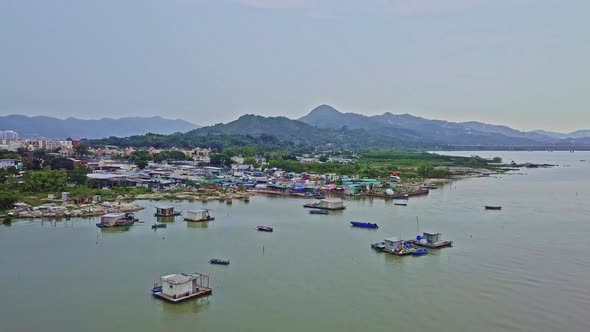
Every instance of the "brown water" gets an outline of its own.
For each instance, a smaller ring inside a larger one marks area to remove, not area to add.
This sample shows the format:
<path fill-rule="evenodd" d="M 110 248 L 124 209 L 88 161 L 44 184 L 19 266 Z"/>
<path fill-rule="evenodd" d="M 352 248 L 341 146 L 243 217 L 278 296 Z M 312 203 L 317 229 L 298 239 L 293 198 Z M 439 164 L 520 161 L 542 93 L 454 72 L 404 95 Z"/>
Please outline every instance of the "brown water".
<path fill-rule="evenodd" d="M 151 230 L 154 202 L 138 202 L 148 208 L 137 215 L 147 223 L 122 231 L 101 231 L 94 226 L 98 219 L 77 219 L 59 222 L 17 221 L 10 226 L 0 226 L 0 279 L 3 289 L 0 299 L 0 319 L 3 331 L 145 331 L 195 330 L 202 331 L 408 331 L 590 331 L 590 323 L 585 316 L 590 310 L 590 153 L 539 152 L 535 153 L 490 152 L 490 156 L 500 155 L 506 160 L 558 163 L 557 168 L 525 170 L 519 174 L 459 181 L 432 192 L 426 197 L 411 199 L 407 208 L 381 200 L 347 200 L 345 211 L 327 216 L 310 214 L 301 206 L 306 200 L 254 197 L 249 204 L 237 200 L 231 206 L 218 202 L 201 203 L 167 202 L 182 210 L 204 206 L 213 210 L 216 220 L 207 224 L 187 224 L 179 218 L 165 229 Z M 210 298 L 174 305 L 150 297 L 149 289 L 160 276 L 171 273 L 194 271 L 210 274 L 214 292 Z M 369 247 L 371 243 L 396 234 L 408 238 L 416 236 L 417 216 L 421 230 L 441 230 L 444 238 L 454 240 L 455 246 L 421 257 L 397 257 L 373 252 Z M 351 220 L 373 221 L 379 224 L 379 230 L 354 229 L 347 224 Z M 214 257 L 231 259 L 230 266 L 211 266 L 207 261 Z M 275 233 L 256 232 L 256 225 L 273 225 Z M 483 211 L 483 205 L 503 205 L 503 211 Z"/>

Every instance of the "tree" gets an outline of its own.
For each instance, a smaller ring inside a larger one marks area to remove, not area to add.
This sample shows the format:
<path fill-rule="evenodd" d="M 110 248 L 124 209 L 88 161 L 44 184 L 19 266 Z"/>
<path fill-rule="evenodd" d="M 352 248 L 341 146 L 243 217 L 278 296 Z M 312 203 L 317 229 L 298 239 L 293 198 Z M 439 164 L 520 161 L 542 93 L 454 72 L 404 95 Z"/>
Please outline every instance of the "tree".
<path fill-rule="evenodd" d="M 84 166 L 75 166 L 74 169 L 69 172 L 68 173 L 68 179 L 70 183 L 73 183 L 80 186 L 81 185 L 86 185 L 88 181 L 88 179 L 87 174 L 91 172 L 92 171 L 88 168 Z"/>
<path fill-rule="evenodd" d="M 89 146 L 86 144 L 82 143 L 80 144 L 74 148 L 74 152 L 77 157 L 82 157 L 87 156 L 91 154 L 89 150 Z"/>
<path fill-rule="evenodd" d="M 0 192 L 0 209 L 4 210 L 12 208 L 12 205 L 17 201 L 18 197 L 16 193 Z"/>
<path fill-rule="evenodd" d="M 135 161 L 136 166 L 140 169 L 145 169 L 143 168 L 147 167 L 148 163 L 147 161 L 143 159 L 140 159 Z"/>
<path fill-rule="evenodd" d="M 497 156 L 493 158 L 492 161 L 494 163 L 500 163 L 502 162 L 502 158 Z"/>
<path fill-rule="evenodd" d="M 49 168 L 41 171 L 28 172 L 24 175 L 22 187 L 24 191 L 33 192 L 58 192 L 64 190 L 67 184 L 68 176 L 66 171 L 62 170 L 52 170 Z"/>
<path fill-rule="evenodd" d="M 423 178 L 427 178 L 431 177 L 432 173 L 434 169 L 432 166 L 422 165 L 417 168 L 417 172 L 419 176 Z"/>
<path fill-rule="evenodd" d="M 227 167 L 231 166 L 232 162 L 231 157 L 225 154 L 221 153 L 215 153 L 210 155 L 210 164 L 224 167 L 229 166 Z"/>

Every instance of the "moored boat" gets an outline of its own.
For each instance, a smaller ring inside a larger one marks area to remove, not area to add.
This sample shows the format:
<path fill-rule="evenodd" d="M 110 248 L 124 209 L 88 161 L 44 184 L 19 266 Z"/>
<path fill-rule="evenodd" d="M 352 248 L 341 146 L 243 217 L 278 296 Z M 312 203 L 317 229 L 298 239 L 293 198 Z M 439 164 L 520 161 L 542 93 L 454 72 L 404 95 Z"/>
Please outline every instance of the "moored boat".
<path fill-rule="evenodd" d="M 266 232 L 273 232 L 273 227 L 267 226 L 257 226 L 257 230 L 259 231 Z"/>
<path fill-rule="evenodd" d="M 412 254 L 413 255 L 417 256 L 422 255 L 427 255 L 428 253 L 429 252 L 425 249 L 417 249 L 413 251 Z"/>
<path fill-rule="evenodd" d="M 101 222 L 95 225 L 100 228 L 124 227 L 128 227 L 132 225 L 139 220 L 135 218 L 134 213 L 112 213 L 101 216 Z"/>
<path fill-rule="evenodd" d="M 228 265 L 230 264 L 230 260 L 227 260 L 215 258 L 214 259 L 210 259 L 210 264 L 223 265 Z"/>
<path fill-rule="evenodd" d="M 422 235 L 418 235 L 415 240 L 409 240 L 408 242 L 420 247 L 434 249 L 438 249 L 446 247 L 451 247 L 454 241 L 442 240 L 441 233 L 427 232 L 423 232 Z"/>
<path fill-rule="evenodd" d="M 352 221 L 349 223 L 353 226 L 352 227 L 364 228 L 373 229 L 377 229 L 378 227 L 377 223 L 363 222 Z"/>
<path fill-rule="evenodd" d="M 166 228 L 167 226 L 166 224 L 162 223 L 157 223 L 155 224 L 154 224 L 150 227 L 153 229 L 162 228 Z"/>
<path fill-rule="evenodd" d="M 312 214 L 318 214 L 327 215 L 329 213 L 328 210 L 309 210 L 309 213 Z"/>

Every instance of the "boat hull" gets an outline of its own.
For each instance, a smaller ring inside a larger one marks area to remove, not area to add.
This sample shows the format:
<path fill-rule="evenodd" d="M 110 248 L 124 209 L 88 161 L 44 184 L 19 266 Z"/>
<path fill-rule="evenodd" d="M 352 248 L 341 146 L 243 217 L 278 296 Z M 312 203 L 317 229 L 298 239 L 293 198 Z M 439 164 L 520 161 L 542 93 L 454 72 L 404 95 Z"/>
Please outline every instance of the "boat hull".
<path fill-rule="evenodd" d="M 352 227 L 362 228 L 371 229 L 375 229 L 379 228 L 377 224 L 373 223 L 365 222 L 359 222 L 351 221 L 350 223 Z"/>

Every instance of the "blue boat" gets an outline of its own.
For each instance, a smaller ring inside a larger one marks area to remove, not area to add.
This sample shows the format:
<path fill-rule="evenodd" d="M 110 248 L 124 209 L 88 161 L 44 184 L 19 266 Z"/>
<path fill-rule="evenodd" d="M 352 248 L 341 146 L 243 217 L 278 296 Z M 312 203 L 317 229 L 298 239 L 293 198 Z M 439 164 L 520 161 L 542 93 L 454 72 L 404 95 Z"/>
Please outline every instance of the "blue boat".
<path fill-rule="evenodd" d="M 377 229 L 378 227 L 377 223 L 363 222 L 352 221 L 350 222 L 353 227 L 365 228 L 372 229 Z"/>
<path fill-rule="evenodd" d="M 156 283 L 153 288 L 151 290 L 152 293 L 157 293 L 162 292 L 162 286 L 158 286 Z"/>
<path fill-rule="evenodd" d="M 428 253 L 429 252 L 425 249 L 417 249 L 412 252 L 412 255 L 427 255 Z"/>
<path fill-rule="evenodd" d="M 229 260 L 217 259 L 211 259 L 210 262 L 211 264 L 224 265 L 229 265 L 230 263 L 230 261 Z"/>

